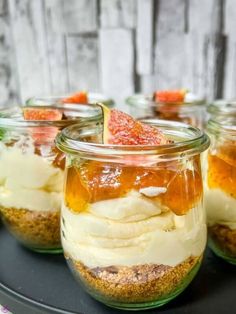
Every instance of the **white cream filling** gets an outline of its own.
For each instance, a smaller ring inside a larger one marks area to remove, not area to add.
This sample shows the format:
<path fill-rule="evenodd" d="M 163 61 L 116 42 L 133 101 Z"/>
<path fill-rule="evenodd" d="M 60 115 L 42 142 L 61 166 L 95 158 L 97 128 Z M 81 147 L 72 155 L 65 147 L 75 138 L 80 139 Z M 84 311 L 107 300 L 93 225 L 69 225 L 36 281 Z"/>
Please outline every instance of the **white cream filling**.
<path fill-rule="evenodd" d="M 205 206 L 206 208 L 208 225 L 211 226 L 217 224 L 225 225 L 226 226 L 235 231 L 236 227 L 236 199 L 227 194 L 223 191 L 222 190 L 217 188 L 211 189 L 207 188 L 205 192 Z"/>
<path fill-rule="evenodd" d="M 46 159 L 33 153 L 31 148 L 24 153 L 22 153 L 22 149 L 17 147 L 8 147 L 1 144 L 0 151 L 0 205 L 7 208 L 9 207 L 13 208 L 39 211 L 60 210 L 63 182 L 63 172 L 61 169 L 53 167 Z"/>
<path fill-rule="evenodd" d="M 174 266 L 182 262 L 191 256 L 197 256 L 201 255 L 205 247 L 206 241 L 206 227 L 203 210 L 200 208 L 191 209 L 185 216 L 177 216 L 165 208 L 163 212 L 159 204 L 153 200 L 148 199 L 136 192 L 132 191 L 126 197 L 110 200 L 98 202 L 90 205 L 88 211 L 81 213 L 72 213 L 64 204 L 62 208 L 62 241 L 65 252 L 69 254 L 73 259 L 80 261 L 89 267 L 104 267 L 112 265 L 124 265 L 128 266 L 142 264 L 153 263 Z"/>

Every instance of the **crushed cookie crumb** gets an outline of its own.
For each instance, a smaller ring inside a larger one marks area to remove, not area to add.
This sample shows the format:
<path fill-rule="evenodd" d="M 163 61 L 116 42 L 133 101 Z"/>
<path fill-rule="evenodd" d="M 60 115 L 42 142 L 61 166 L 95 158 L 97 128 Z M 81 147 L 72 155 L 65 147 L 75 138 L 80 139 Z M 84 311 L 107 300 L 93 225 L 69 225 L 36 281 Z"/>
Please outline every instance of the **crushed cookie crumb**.
<path fill-rule="evenodd" d="M 6 208 L 1 207 L 0 212 L 2 216 L 3 221 L 11 233 L 21 242 L 27 246 L 31 248 L 40 249 L 46 249 L 61 248 L 60 233 L 60 211 L 31 211 L 26 209 Z"/>
<path fill-rule="evenodd" d="M 212 239 L 219 247 L 222 251 L 232 256 L 236 257 L 236 230 L 233 230 L 226 226 L 218 224 L 215 225 L 210 227 L 208 227 L 209 234 Z"/>
<path fill-rule="evenodd" d="M 180 287 L 189 273 L 201 260 L 203 256 L 195 257 L 190 257 L 180 264 L 174 267 L 166 265 L 150 264 L 131 266 L 114 266 L 104 267 L 88 268 L 82 263 L 72 259 L 67 253 L 68 262 L 72 268 L 91 293 L 111 301 L 132 303 L 133 302 L 141 302 L 152 301 L 164 298 Z"/>

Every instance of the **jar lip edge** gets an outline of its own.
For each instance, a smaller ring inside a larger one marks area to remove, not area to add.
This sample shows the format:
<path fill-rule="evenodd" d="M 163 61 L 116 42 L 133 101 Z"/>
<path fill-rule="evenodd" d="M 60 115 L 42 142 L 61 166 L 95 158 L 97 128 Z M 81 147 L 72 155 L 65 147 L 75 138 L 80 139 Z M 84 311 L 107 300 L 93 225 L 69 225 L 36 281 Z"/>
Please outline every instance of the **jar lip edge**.
<path fill-rule="evenodd" d="M 181 106 L 181 110 L 183 108 L 192 108 L 200 106 L 204 107 L 205 103 L 206 103 L 206 99 L 202 97 L 199 97 L 199 99 L 191 101 L 185 101 L 181 103 L 181 105 L 177 103 L 171 103 L 167 104 L 163 102 L 157 102 L 152 99 L 152 94 L 145 94 L 137 93 L 126 98 L 126 102 L 127 104 L 135 107 L 143 105 L 142 106 L 149 104 L 152 107 L 160 105 L 173 106 Z"/>
<path fill-rule="evenodd" d="M 116 145 L 92 143 L 85 142 L 74 139 L 67 136 L 66 133 L 69 129 L 69 128 L 76 127 L 76 124 L 75 124 L 64 129 L 61 133 L 57 135 L 56 140 L 56 144 L 58 148 L 65 152 L 71 151 L 78 153 L 82 150 L 86 154 L 86 150 L 91 153 L 98 154 L 104 154 L 117 155 L 121 154 L 128 155 L 154 155 L 169 153 L 167 154 L 182 152 L 186 150 L 194 150 L 200 152 L 205 151 L 205 146 L 209 147 L 209 138 L 204 132 L 199 129 L 184 123 L 173 121 L 153 119 L 145 119 L 144 122 L 151 121 L 149 122 L 158 121 L 162 123 L 176 124 L 176 127 L 187 127 L 196 133 L 195 137 L 188 139 L 179 142 L 162 145 Z M 195 145 L 198 143 L 200 145 Z"/>
<path fill-rule="evenodd" d="M 67 104 L 63 105 L 44 105 L 43 108 L 48 109 L 56 109 L 73 112 L 79 115 L 74 118 L 67 119 L 61 120 L 25 120 L 18 117 L 12 117 L 9 115 L 20 114 L 23 109 L 32 108 L 40 109 L 40 106 L 33 106 L 17 105 L 13 107 L 5 107 L 0 109 L 0 123 L 0 127 L 8 128 L 13 127 L 17 128 L 34 127 L 46 127 L 51 126 L 60 127 L 64 127 L 77 123 L 81 120 L 85 120 L 94 121 L 98 120 L 102 118 L 102 114 L 98 108 L 96 108 L 91 104 Z M 86 109 L 91 108 L 91 115 L 86 116 L 82 116 L 82 113 L 85 113 L 86 111 L 82 111 L 81 108 Z M 5 113 L 10 116 L 1 116 Z M 92 116 L 92 111 L 94 113 Z M 80 111 L 81 115 L 79 116 Z"/>
<path fill-rule="evenodd" d="M 207 126 L 208 130 L 213 128 L 214 129 L 215 127 L 215 129 L 217 128 L 226 133 L 229 132 L 231 132 L 236 135 L 236 123 L 233 125 L 225 124 L 224 125 L 222 120 L 222 124 L 218 119 L 218 121 L 214 119 L 210 118 L 207 124 Z"/>
<path fill-rule="evenodd" d="M 212 102 L 212 103 L 208 105 L 207 109 L 207 113 L 208 112 L 212 114 L 235 114 L 236 112 L 236 99 L 228 99 L 230 100 L 224 99 L 217 99 Z"/>
<path fill-rule="evenodd" d="M 67 94 L 51 95 L 38 95 L 27 98 L 25 102 L 27 104 L 32 101 L 37 101 L 50 100 L 48 101 L 58 100 L 69 97 L 73 94 L 71 93 L 69 94 L 65 93 Z M 104 102 L 102 101 L 107 102 L 111 105 L 114 105 L 115 103 L 116 102 L 112 99 L 114 98 L 109 97 L 106 95 L 100 92 L 88 92 L 88 98 L 90 98 L 92 99 L 89 99 L 89 103 L 84 105 L 88 105 L 92 103 L 90 102 Z M 81 104 L 82 106 L 82 103 L 78 103 L 76 104 Z M 69 102 L 68 104 L 70 104 Z M 97 98 L 99 99 L 96 99 Z"/>

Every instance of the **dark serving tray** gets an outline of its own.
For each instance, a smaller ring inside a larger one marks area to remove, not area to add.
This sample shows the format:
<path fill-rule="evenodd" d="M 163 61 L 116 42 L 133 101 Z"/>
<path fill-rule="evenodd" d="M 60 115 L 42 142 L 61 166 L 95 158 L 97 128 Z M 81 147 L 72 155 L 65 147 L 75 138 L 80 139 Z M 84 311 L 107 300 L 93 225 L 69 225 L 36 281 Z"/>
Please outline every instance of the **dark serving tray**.
<path fill-rule="evenodd" d="M 0 304 L 6 307 L 15 314 L 67 313 L 99 314 L 113 314 L 124 313 L 124 311 L 117 310 L 109 308 L 94 300 L 81 289 L 72 276 L 66 264 L 62 255 L 45 255 L 32 252 L 20 246 L 7 232 L 1 225 L 0 228 Z M 160 308 L 141 312 L 151 314 L 157 313 L 174 314 L 221 314 L 236 313 L 236 267 L 225 262 L 217 258 L 209 251 L 207 251 L 203 264 L 197 276 L 186 290 L 177 298 L 168 304 Z"/>

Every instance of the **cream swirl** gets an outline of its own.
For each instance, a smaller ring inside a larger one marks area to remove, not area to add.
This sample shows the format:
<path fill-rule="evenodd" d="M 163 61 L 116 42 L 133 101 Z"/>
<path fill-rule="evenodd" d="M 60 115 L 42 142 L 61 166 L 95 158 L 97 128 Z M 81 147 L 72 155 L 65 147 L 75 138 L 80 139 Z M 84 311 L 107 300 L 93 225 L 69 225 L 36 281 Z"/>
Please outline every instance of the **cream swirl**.
<path fill-rule="evenodd" d="M 42 211 L 51 210 L 60 210 L 61 198 L 63 184 L 63 171 L 53 166 L 44 158 L 35 154 L 29 150 L 23 153 L 21 148 L 15 147 L 8 147 L 4 145 L 1 145 L 0 154 L 0 205 L 7 208 L 9 207 L 14 208 Z"/>
<path fill-rule="evenodd" d="M 153 200 L 148 198 L 137 192 L 132 191 L 125 197 L 102 201 L 91 204 L 86 212 L 80 213 L 74 213 L 64 205 L 62 208 L 62 242 L 65 252 L 73 258 L 82 262 L 89 267 L 104 267 L 112 265 L 121 265 L 126 266 L 151 263 L 175 266 L 191 256 L 198 256 L 202 254 L 206 243 L 206 228 L 204 216 L 202 209 L 197 208 L 191 209 L 185 216 L 177 216 L 169 210 L 161 208 L 160 204 Z"/>

